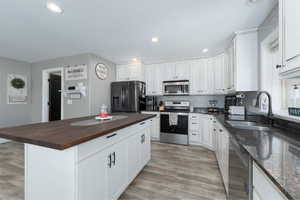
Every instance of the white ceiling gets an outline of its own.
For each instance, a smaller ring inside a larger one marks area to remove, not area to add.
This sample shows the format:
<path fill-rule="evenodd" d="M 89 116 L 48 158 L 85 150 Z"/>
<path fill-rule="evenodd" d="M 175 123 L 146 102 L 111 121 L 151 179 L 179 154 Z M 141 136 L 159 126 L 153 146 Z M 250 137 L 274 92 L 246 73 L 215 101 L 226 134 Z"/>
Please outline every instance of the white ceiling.
<path fill-rule="evenodd" d="M 222 51 L 225 47 L 234 31 L 255 27 L 261 24 L 276 3 L 276 0 L 259 0 L 256 4 L 249 6 L 246 0 L 105 0 L 53 0 L 63 7 L 64 13 L 60 15 L 49 12 L 46 8 L 46 0 L 8 0 L 1 1 L 0 12 L 0 56 L 31 62 L 83 53 L 95 53 L 116 63 L 122 63 L 129 62 L 134 56 L 146 63 L 167 60 L 178 60 L 203 56 L 201 50 L 208 47 L 210 55 Z M 159 37 L 160 42 L 156 44 L 150 42 L 153 36 Z"/>

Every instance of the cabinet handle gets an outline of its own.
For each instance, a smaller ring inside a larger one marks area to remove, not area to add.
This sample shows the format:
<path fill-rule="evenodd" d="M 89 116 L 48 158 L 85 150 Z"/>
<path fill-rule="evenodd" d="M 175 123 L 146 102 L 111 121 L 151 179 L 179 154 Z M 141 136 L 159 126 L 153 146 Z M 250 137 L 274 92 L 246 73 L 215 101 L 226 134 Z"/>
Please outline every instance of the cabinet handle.
<path fill-rule="evenodd" d="M 107 139 L 113 137 L 117 135 L 117 133 L 115 133 L 106 137 Z"/>
<path fill-rule="evenodd" d="M 276 69 L 282 68 L 284 66 L 282 65 L 276 65 Z"/>
<path fill-rule="evenodd" d="M 221 129 L 218 130 L 221 132 L 223 132 L 223 130 Z"/>
<path fill-rule="evenodd" d="M 146 123 L 144 122 L 143 122 L 138 125 L 144 125 Z"/>
<path fill-rule="evenodd" d="M 300 56 L 300 54 L 298 54 L 286 60 L 288 62 Z"/>
<path fill-rule="evenodd" d="M 114 151 L 113 154 L 112 164 L 115 166 L 116 160 L 116 153 Z"/>
<path fill-rule="evenodd" d="M 112 164 L 112 162 L 111 153 L 108 157 L 109 162 L 108 163 L 109 168 L 111 168 Z"/>

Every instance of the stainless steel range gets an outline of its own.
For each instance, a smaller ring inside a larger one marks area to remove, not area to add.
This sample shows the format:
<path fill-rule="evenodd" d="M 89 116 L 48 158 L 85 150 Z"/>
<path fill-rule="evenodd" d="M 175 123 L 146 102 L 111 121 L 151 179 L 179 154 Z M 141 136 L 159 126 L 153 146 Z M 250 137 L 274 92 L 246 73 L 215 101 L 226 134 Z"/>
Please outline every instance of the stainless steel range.
<path fill-rule="evenodd" d="M 161 127 L 160 140 L 162 142 L 188 145 L 188 127 L 189 121 L 188 123 L 189 118 L 188 116 L 190 108 L 190 103 L 187 101 L 167 101 L 163 104 L 165 104 L 165 111 L 160 113 L 160 123 Z"/>

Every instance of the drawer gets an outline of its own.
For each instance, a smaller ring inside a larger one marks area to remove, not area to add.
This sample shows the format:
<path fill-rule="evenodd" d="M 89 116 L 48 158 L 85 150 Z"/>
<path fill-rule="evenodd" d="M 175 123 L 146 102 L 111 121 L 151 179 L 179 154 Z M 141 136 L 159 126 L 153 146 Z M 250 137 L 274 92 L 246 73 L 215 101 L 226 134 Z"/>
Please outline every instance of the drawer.
<path fill-rule="evenodd" d="M 192 143 L 200 143 L 201 141 L 201 134 L 200 136 L 199 132 L 190 131 L 189 134 L 189 142 Z"/>
<path fill-rule="evenodd" d="M 198 121 L 201 117 L 201 115 L 199 114 L 189 114 L 189 120 L 197 120 Z"/>
<path fill-rule="evenodd" d="M 78 146 L 78 159 L 79 161 L 93 154 L 103 150 L 108 147 L 118 142 L 131 136 L 132 135 L 136 134 L 141 130 L 145 129 L 147 126 L 151 126 L 152 124 L 151 120 L 146 120 L 148 121 L 141 122 L 137 124 L 132 125 L 128 127 L 111 133 L 94 139 L 87 142 L 83 143 Z"/>
<path fill-rule="evenodd" d="M 201 123 L 191 122 L 189 124 L 189 129 L 192 130 L 199 131 L 200 127 L 201 127 L 200 124 Z"/>

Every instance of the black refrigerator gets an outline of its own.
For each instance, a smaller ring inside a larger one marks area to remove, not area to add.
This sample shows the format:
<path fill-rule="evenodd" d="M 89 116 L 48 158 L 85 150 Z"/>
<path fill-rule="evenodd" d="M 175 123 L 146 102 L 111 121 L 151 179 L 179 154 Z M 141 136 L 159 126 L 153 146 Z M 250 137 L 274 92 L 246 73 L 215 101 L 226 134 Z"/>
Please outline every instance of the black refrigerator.
<path fill-rule="evenodd" d="M 124 82 L 112 82 L 111 85 L 111 103 L 112 109 L 111 107 L 112 112 L 140 112 L 141 110 L 145 110 L 146 105 L 145 92 L 145 83 L 140 81 L 128 81 Z"/>

